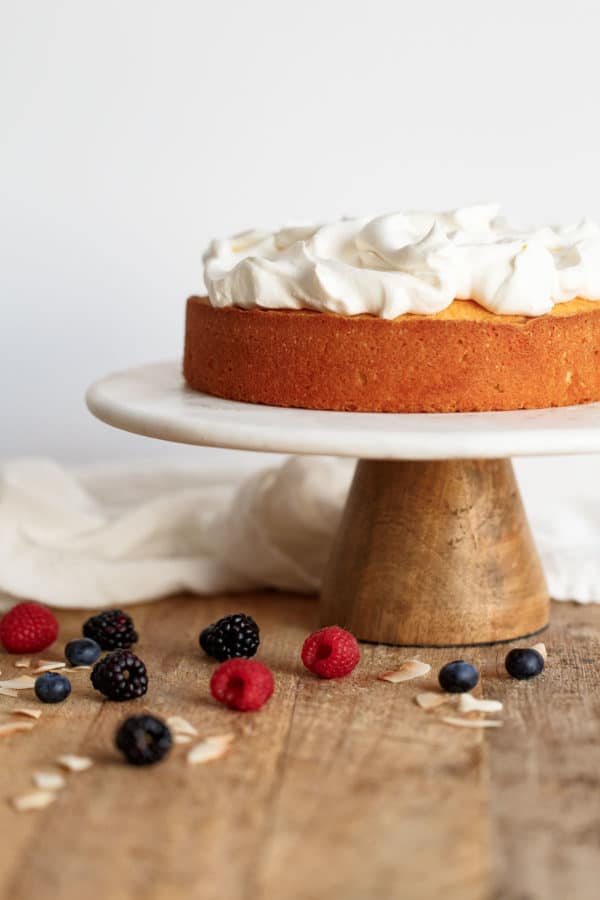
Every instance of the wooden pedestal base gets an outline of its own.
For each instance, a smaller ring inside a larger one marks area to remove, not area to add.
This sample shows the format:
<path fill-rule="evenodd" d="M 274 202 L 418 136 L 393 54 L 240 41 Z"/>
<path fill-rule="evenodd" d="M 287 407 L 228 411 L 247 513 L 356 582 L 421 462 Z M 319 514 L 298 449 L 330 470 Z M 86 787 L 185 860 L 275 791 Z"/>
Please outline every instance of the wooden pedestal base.
<path fill-rule="evenodd" d="M 360 640 L 415 646 L 448 646 L 506 641 L 534 633 L 548 625 L 549 601 L 545 580 L 528 525 L 510 460 L 401 461 L 361 461 L 357 468 L 324 579 L 321 607 L 321 623 L 345 626 Z"/>

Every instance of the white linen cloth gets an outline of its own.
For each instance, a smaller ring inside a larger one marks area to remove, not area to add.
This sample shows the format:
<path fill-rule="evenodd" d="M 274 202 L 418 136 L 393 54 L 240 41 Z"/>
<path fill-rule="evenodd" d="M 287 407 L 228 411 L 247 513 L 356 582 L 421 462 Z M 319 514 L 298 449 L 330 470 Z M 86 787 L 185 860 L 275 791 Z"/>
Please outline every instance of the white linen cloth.
<path fill-rule="evenodd" d="M 232 592 L 269 587 L 302 592 L 316 592 L 352 476 L 354 461 L 320 457 L 293 457 L 249 475 L 211 469 L 135 465 L 88 468 L 75 473 L 45 459 L 9 461 L 0 466 L 0 598 L 5 604 L 20 598 L 35 599 L 53 606 L 78 608 L 127 605 L 180 592 L 209 593 Z M 539 491 L 524 498 L 553 598 L 600 603 L 600 502 L 584 496 L 565 498 L 554 491 Z"/>

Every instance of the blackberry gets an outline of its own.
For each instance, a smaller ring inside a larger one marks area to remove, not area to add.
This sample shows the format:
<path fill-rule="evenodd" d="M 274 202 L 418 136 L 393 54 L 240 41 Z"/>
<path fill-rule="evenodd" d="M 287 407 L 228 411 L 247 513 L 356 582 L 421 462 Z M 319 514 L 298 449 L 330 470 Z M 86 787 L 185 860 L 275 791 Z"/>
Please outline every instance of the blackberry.
<path fill-rule="evenodd" d="M 113 701 L 126 701 L 143 696 L 147 692 L 148 680 L 146 668 L 143 662 L 129 650 L 120 649 L 112 652 L 96 663 L 91 674 L 91 681 L 94 688 Z"/>
<path fill-rule="evenodd" d="M 169 751 L 172 745 L 172 738 L 170 730 L 164 721 L 151 715 L 146 714 L 130 717 L 123 722 L 117 731 L 115 739 L 116 746 L 125 756 L 128 763 L 138 766 L 151 765 L 163 759 Z"/>
<path fill-rule="evenodd" d="M 231 658 L 248 658 L 255 655 L 259 646 L 259 628 L 255 621 L 249 616 L 244 614 L 234 614 L 222 618 L 202 631 L 199 637 L 200 646 L 206 653 L 221 662 Z"/>
<path fill-rule="evenodd" d="M 83 635 L 97 642 L 102 650 L 114 650 L 120 648 L 127 649 L 139 639 L 134 627 L 133 622 L 130 616 L 118 609 L 103 612 L 93 616 L 86 621 L 83 627 Z"/>

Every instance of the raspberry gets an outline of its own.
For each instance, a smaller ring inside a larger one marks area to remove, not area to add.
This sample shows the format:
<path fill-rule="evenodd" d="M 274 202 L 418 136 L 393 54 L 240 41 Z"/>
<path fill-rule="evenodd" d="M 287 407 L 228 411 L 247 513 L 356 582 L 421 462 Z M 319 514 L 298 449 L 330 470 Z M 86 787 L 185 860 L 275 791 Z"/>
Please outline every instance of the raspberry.
<path fill-rule="evenodd" d="M 0 641 L 9 653 L 33 653 L 41 651 L 50 646 L 57 638 L 59 629 L 58 622 L 53 614 L 48 608 L 33 602 L 24 602 L 16 605 L 0 620 Z"/>
<path fill-rule="evenodd" d="M 83 635 L 99 644 L 102 650 L 128 649 L 139 639 L 134 627 L 133 622 L 130 616 L 118 609 L 113 609 L 94 615 L 85 622 L 83 628 Z"/>
<path fill-rule="evenodd" d="M 258 710 L 270 699 L 274 689 L 274 680 L 272 672 L 260 661 L 236 658 L 223 662 L 213 673 L 210 683 L 211 693 L 215 699 L 233 709 L 244 711 Z"/>
<path fill-rule="evenodd" d="M 313 633 L 306 638 L 301 653 L 302 660 L 307 669 L 323 678 L 335 678 L 347 676 L 358 665 L 360 658 L 360 652 L 358 644 L 354 636 L 338 626 L 329 626 Z"/>
<path fill-rule="evenodd" d="M 163 759 L 168 753 L 172 745 L 172 738 L 170 730 L 164 721 L 154 716 L 146 714 L 131 717 L 125 720 L 118 729 L 115 740 L 116 747 L 124 754 L 126 759 L 130 764 L 140 766 L 151 765 Z"/>
<path fill-rule="evenodd" d="M 148 685 L 148 678 L 146 668 L 142 660 L 128 650 L 119 649 L 112 652 L 97 662 L 92 671 L 91 678 L 93 687 L 112 701 L 125 701 L 140 697 L 147 693 Z"/>
<path fill-rule="evenodd" d="M 249 616 L 241 613 L 224 617 L 215 623 L 203 629 L 199 637 L 200 645 L 207 655 L 212 656 L 221 662 L 229 658 L 240 657 L 248 658 L 256 654 L 260 642 L 258 624 Z"/>

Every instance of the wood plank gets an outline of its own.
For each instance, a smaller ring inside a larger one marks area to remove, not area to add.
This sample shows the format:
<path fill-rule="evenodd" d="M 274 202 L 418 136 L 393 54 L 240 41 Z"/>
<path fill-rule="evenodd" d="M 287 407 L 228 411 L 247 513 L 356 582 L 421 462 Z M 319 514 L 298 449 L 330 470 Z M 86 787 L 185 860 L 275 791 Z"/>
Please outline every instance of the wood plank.
<path fill-rule="evenodd" d="M 600 607 L 554 603 L 552 610 L 552 626 L 543 638 L 550 653 L 543 676 L 529 683 L 510 679 L 490 684 L 488 695 L 501 697 L 506 705 L 506 725 L 490 744 L 490 785 L 494 856 L 494 885 L 501 900 L 596 899 L 600 891 Z"/>
<path fill-rule="evenodd" d="M 455 650 L 410 650 L 362 644 L 362 665 L 349 679 L 326 682 L 305 672 L 298 657 L 304 635 L 317 624 L 317 605 L 310 599 L 268 594 L 225 598 L 179 598 L 133 609 L 140 636 L 139 653 L 149 667 L 152 685 L 145 700 L 124 704 L 104 703 L 89 685 L 87 673 L 73 674 L 74 693 L 64 705 L 45 707 L 35 730 L 0 741 L 0 895 L 16 900 L 80 900 L 82 889 L 117 900 L 144 895 L 145 900 L 189 898 L 244 900 L 390 897 L 411 900 L 440 897 L 461 900 L 588 897 L 600 874 L 597 847 L 597 804 L 591 801 L 599 769 L 597 673 L 600 609 L 554 605 L 554 624 L 547 639 L 551 654 L 547 672 L 533 684 L 492 677 L 484 678 L 484 693 L 506 701 L 506 727 L 489 732 L 448 727 L 415 706 L 414 695 L 431 684 L 441 663 L 464 655 Z M 209 696 L 208 682 L 213 666 L 196 648 L 199 628 L 223 614 L 242 609 L 255 616 L 263 628 L 260 658 L 274 669 L 277 686 L 273 700 L 258 714 L 237 714 L 217 706 Z M 122 763 L 112 744 L 115 727 L 127 714 L 146 708 L 160 715 L 180 714 L 196 724 L 203 736 L 233 730 L 237 736 L 229 757 L 191 769 L 184 762 L 187 746 L 177 746 L 164 764 L 141 772 Z M 92 770 L 71 776 L 55 804 L 42 811 L 18 815 L 5 800 L 31 789 L 31 774 L 64 752 L 82 753 L 96 759 Z M 378 681 L 376 675 L 415 654 L 434 666 L 431 678 L 396 685 Z M 482 648 L 466 651 L 469 659 L 492 668 L 506 649 Z M 77 635 L 85 613 L 62 612 L 62 640 Z M 14 658 L 0 655 L 2 677 L 26 671 L 14 669 Z M 0 696 L 0 713 L 29 699 L 24 691 L 18 700 Z"/>

